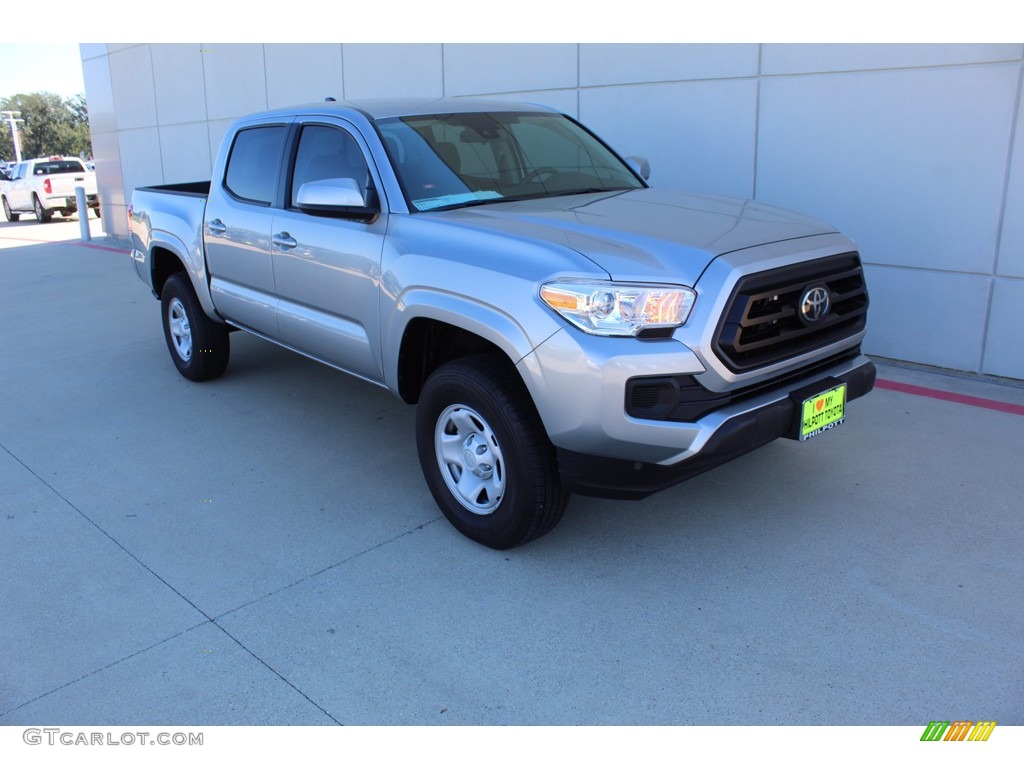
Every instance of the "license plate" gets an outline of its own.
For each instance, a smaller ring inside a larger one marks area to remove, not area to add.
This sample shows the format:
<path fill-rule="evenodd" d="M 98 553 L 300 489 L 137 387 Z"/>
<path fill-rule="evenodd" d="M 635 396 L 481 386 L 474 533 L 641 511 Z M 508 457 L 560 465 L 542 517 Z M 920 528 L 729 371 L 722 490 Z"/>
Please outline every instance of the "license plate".
<path fill-rule="evenodd" d="M 816 436 L 843 423 L 845 416 L 846 384 L 843 384 L 803 400 L 802 404 L 799 440 L 804 441 Z"/>

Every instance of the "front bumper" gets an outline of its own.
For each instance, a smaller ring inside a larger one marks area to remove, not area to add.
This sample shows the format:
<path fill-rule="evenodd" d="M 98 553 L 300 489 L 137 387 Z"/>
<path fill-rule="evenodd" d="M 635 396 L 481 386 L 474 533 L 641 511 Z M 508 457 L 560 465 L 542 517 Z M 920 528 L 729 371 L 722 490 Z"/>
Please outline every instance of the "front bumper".
<path fill-rule="evenodd" d="M 562 482 L 567 491 L 584 495 L 618 499 L 640 499 L 716 467 L 781 437 L 791 436 L 797 419 L 798 401 L 790 397 L 792 393 L 827 377 L 833 377 L 847 384 L 847 403 L 868 393 L 874 386 L 876 371 L 874 363 L 859 355 L 852 366 L 841 366 L 824 373 L 817 373 L 774 392 L 766 403 L 758 397 L 756 403 L 728 415 L 717 412 L 691 425 L 681 425 L 685 429 L 696 427 L 703 433 L 706 421 L 717 422 L 712 432 L 690 456 L 673 463 L 649 463 L 597 455 L 560 448 L 556 448 Z"/>
<path fill-rule="evenodd" d="M 639 499 L 790 433 L 796 423 L 796 408 L 790 396 L 833 379 L 848 384 L 847 403 L 871 391 L 875 377 L 874 364 L 859 352 L 856 338 L 844 349 L 831 348 L 779 367 L 766 378 L 750 377 L 721 390 L 709 389 L 710 400 L 692 417 L 678 418 L 678 412 L 657 418 L 630 415 L 628 397 L 630 381 L 681 375 L 701 380 L 707 368 L 690 347 L 673 339 L 648 343 L 634 339 L 590 337 L 569 328 L 554 334 L 517 365 L 557 454 L 562 478 L 567 490 L 587 495 Z"/>

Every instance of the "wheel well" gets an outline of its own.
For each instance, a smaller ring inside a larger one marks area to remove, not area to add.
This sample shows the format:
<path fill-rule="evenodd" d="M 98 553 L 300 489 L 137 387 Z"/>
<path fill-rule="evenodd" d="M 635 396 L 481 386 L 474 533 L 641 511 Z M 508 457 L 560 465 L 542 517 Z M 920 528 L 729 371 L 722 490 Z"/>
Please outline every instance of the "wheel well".
<path fill-rule="evenodd" d="M 162 294 L 162 290 L 165 283 L 173 274 L 186 271 L 184 266 L 177 256 L 169 250 L 157 247 L 153 249 L 151 254 L 152 286 L 158 297 Z"/>
<path fill-rule="evenodd" d="M 431 373 L 442 365 L 452 360 L 470 355 L 487 352 L 494 352 L 504 355 L 501 349 L 487 340 L 469 331 L 443 322 L 426 318 L 418 318 L 410 321 L 403 336 L 398 363 L 398 386 L 400 394 L 405 402 L 412 404 L 417 402 L 424 383 Z"/>

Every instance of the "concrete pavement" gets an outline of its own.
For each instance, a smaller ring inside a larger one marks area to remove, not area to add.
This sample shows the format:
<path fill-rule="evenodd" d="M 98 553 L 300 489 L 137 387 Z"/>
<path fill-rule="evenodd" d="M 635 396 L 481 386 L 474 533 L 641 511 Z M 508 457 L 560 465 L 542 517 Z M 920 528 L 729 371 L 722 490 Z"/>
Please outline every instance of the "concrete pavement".
<path fill-rule="evenodd" d="M 232 335 L 232 361 L 224 378 L 200 386 L 176 374 L 162 338 L 157 303 L 134 275 L 120 243 L 77 244 L 78 222 L 25 223 L 0 226 L 0 725 L 439 724 L 742 724 L 921 725 L 935 719 L 988 719 L 1024 725 L 1024 538 L 1021 521 L 1022 386 L 882 363 L 881 378 L 917 387 L 909 392 L 881 389 L 850 405 L 847 424 L 804 445 L 784 440 L 640 503 L 575 498 L 557 530 L 523 549 L 494 553 L 463 538 L 439 515 L 419 472 L 413 438 L 413 410 L 380 390 L 244 334 Z M 964 396 L 1011 405 L 996 411 Z M 948 392 L 959 402 L 936 399 L 925 390 Z"/>

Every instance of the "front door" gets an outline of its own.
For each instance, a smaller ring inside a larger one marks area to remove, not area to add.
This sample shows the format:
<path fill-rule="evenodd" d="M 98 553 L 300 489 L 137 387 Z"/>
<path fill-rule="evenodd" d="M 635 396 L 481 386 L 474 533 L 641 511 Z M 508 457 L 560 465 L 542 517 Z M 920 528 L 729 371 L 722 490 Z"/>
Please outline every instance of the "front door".
<path fill-rule="evenodd" d="M 381 256 L 387 224 L 386 213 L 369 220 L 335 215 L 316 215 L 294 208 L 298 191 L 303 183 L 330 178 L 354 179 L 362 190 L 381 188 L 371 173 L 366 158 L 366 146 L 359 134 L 344 121 L 318 117 L 301 125 L 292 173 L 285 186 L 286 201 L 284 209 L 276 211 L 272 231 L 273 268 L 279 297 L 278 322 L 282 342 L 339 368 L 378 383 L 384 382 L 380 356 L 378 302 Z"/>

